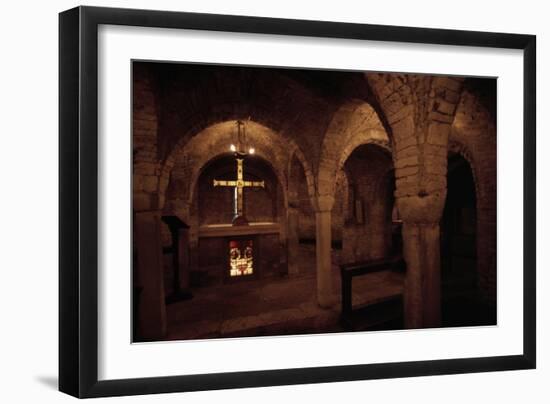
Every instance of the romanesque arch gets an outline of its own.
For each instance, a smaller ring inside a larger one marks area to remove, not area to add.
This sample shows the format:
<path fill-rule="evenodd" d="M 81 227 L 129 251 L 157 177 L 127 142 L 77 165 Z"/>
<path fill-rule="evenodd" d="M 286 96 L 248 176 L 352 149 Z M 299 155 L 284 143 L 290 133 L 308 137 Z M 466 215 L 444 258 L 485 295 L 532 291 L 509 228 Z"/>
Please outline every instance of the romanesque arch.
<path fill-rule="evenodd" d="M 235 121 L 231 120 L 212 125 L 185 142 L 183 138 L 168 157 L 163 167 L 162 182 L 165 187 L 158 190 L 161 196 L 165 195 L 169 178 L 176 183 L 179 179 L 187 185 L 178 189 L 178 195 L 172 202 L 176 202 L 178 206 L 171 206 L 167 208 L 176 211 L 184 217 L 188 214 L 184 211 L 192 201 L 193 191 L 202 168 L 206 166 L 207 162 L 219 155 L 229 152 L 229 145 L 234 141 Z M 314 186 L 311 167 L 309 163 L 294 142 L 284 138 L 271 129 L 253 121 L 247 121 L 247 135 L 249 143 L 254 146 L 256 154 L 271 163 L 285 191 L 285 204 L 287 204 L 287 182 L 286 169 L 292 156 L 296 157 L 302 166 L 305 175 L 308 191 L 312 192 Z"/>
<path fill-rule="evenodd" d="M 166 66 L 167 71 L 162 76 L 165 81 L 161 101 L 173 107 L 161 110 L 161 124 L 159 128 L 159 158 L 165 162 L 173 149 L 185 143 L 197 134 L 215 124 L 232 120 L 250 120 L 271 129 L 282 137 L 295 143 L 310 162 L 315 161 L 319 153 L 318 135 L 324 131 L 332 109 L 331 103 L 314 93 L 285 69 L 274 69 L 269 71 L 259 68 L 238 66 L 221 69 L 217 66 L 176 66 Z M 182 73 L 193 76 L 193 80 L 179 80 Z"/>
<path fill-rule="evenodd" d="M 377 144 L 388 150 L 391 149 L 388 136 L 374 108 L 364 101 L 356 99 L 348 102 L 341 106 L 334 114 L 324 136 L 319 164 L 318 177 L 318 195 L 334 195 L 334 186 L 337 173 L 353 150 L 360 145 L 372 143 Z"/>
<path fill-rule="evenodd" d="M 456 136 L 451 135 L 451 139 L 449 140 L 448 149 L 449 154 L 460 155 L 468 164 L 470 168 L 472 175 L 474 184 L 476 191 L 476 196 L 478 196 L 480 192 L 478 187 L 479 187 L 477 170 L 473 155 L 467 146 L 463 144 L 459 141 L 454 139 Z"/>
<path fill-rule="evenodd" d="M 394 181 L 391 155 L 387 149 L 372 143 L 367 143 L 356 147 L 346 160 L 343 167 L 349 182 L 349 214 L 344 223 L 343 236 L 343 261 L 349 263 L 388 257 L 391 250 L 391 235 Z"/>
<path fill-rule="evenodd" d="M 449 151 L 457 152 L 469 162 L 474 178 L 477 202 L 477 240 L 478 262 L 479 286 L 487 302 L 492 305 L 496 305 L 496 281 L 497 277 L 496 268 L 496 214 L 497 202 L 496 173 L 497 163 L 496 159 L 497 147 L 495 104 L 494 99 L 483 94 L 482 89 L 471 90 L 472 83 L 467 80 L 459 102 L 450 135 Z"/>

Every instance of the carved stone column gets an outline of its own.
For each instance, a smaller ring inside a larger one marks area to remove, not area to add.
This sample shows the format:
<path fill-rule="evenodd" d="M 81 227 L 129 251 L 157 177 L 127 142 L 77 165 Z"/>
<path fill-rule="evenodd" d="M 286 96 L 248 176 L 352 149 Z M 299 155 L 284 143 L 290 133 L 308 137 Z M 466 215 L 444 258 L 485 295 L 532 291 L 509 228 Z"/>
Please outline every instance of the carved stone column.
<path fill-rule="evenodd" d="M 409 328 L 439 327 L 441 322 L 441 279 L 440 256 L 440 234 L 439 221 L 441 217 L 445 200 L 444 192 L 432 195 L 401 198 L 398 199 L 398 207 L 403 223 L 403 244 L 404 256 L 407 266 L 404 296 L 405 326 Z"/>
<path fill-rule="evenodd" d="M 333 293 L 331 256 L 331 211 L 334 204 L 334 198 L 331 196 L 318 196 L 314 201 L 314 207 L 316 219 L 316 247 L 317 277 L 317 293 L 318 303 L 321 307 L 326 308 L 330 307 L 335 304 L 335 299 Z"/>
<path fill-rule="evenodd" d="M 446 196 L 447 155 L 448 139 L 463 85 L 463 78 L 409 74 L 369 74 L 367 79 L 382 109 L 391 128 L 392 146 L 396 183 L 395 195 L 400 215 L 403 220 L 403 231 L 404 253 L 407 264 L 407 273 L 405 289 L 405 308 L 406 326 L 411 328 L 439 326 L 440 322 L 440 281 L 439 224 Z"/>

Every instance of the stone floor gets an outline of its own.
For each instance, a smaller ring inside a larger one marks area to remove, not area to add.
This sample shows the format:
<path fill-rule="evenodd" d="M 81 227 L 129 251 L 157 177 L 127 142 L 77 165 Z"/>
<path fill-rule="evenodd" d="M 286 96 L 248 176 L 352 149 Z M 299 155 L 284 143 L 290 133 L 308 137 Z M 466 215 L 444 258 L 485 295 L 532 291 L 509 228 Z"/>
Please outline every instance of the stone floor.
<path fill-rule="evenodd" d="M 333 264 L 334 306 L 330 309 L 323 309 L 318 306 L 316 300 L 316 282 L 315 273 L 306 267 L 314 257 L 305 250 L 302 262 L 302 274 L 290 277 L 246 281 L 205 288 L 197 288 L 193 290 L 194 297 L 190 300 L 173 303 L 167 306 L 168 326 L 167 340 L 178 340 L 251 336 L 297 334 L 343 331 L 340 325 L 340 280 L 338 267 Z M 373 304 L 401 294 L 403 289 L 403 274 L 387 271 L 357 277 L 353 285 L 353 305 Z"/>

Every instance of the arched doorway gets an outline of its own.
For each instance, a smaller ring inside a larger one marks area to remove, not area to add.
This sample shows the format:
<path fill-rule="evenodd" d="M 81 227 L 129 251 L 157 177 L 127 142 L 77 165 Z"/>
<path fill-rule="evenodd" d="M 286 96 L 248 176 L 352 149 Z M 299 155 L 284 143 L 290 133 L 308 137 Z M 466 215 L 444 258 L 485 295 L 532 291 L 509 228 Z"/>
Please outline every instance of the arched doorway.
<path fill-rule="evenodd" d="M 343 245 L 342 260 L 345 263 L 376 259 L 388 256 L 391 250 L 392 238 L 392 211 L 394 203 L 393 196 L 394 185 L 393 166 L 391 156 L 387 150 L 375 144 L 366 144 L 357 147 L 349 156 L 345 162 L 343 168 L 348 185 L 347 190 L 345 217 L 343 221 L 342 240 Z"/>
<path fill-rule="evenodd" d="M 441 221 L 440 251 L 441 255 L 442 323 L 445 326 L 463 326 L 487 324 L 491 323 L 490 313 L 483 304 L 479 287 L 478 258 L 477 246 L 478 208 L 475 179 L 469 162 L 460 153 L 449 153 L 448 160 L 447 193 L 445 206 Z"/>
<path fill-rule="evenodd" d="M 202 229 L 213 229 L 217 226 L 231 224 L 234 213 L 235 195 L 233 187 L 213 187 L 214 180 L 229 181 L 236 177 L 236 160 L 230 152 L 213 159 L 203 168 L 195 186 L 193 201 L 193 208 L 198 219 L 199 238 L 198 249 L 198 264 L 192 276 L 192 286 L 209 286 L 223 283 L 227 278 L 227 270 L 226 254 L 217 253 L 226 249 L 226 239 L 222 237 L 200 237 Z M 244 180 L 252 182 L 264 181 L 264 187 L 248 187 L 243 189 L 245 214 L 252 227 L 257 224 L 283 224 L 287 221 L 283 193 L 283 188 L 273 167 L 261 157 L 255 155 L 246 157 L 244 164 Z M 278 233 L 255 236 L 254 246 L 257 253 L 261 243 L 263 247 L 261 257 L 254 265 L 254 276 L 263 278 L 287 273 L 285 249 L 281 245 Z"/>

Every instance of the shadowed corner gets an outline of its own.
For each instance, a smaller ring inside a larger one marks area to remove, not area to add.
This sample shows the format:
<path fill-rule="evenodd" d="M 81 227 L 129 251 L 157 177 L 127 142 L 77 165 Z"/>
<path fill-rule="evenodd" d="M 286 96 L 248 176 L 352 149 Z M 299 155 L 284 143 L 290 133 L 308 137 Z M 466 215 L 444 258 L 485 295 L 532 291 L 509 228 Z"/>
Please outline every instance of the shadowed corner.
<path fill-rule="evenodd" d="M 40 383 L 45 386 L 53 389 L 58 390 L 58 377 L 56 376 L 37 376 L 35 379 Z"/>

